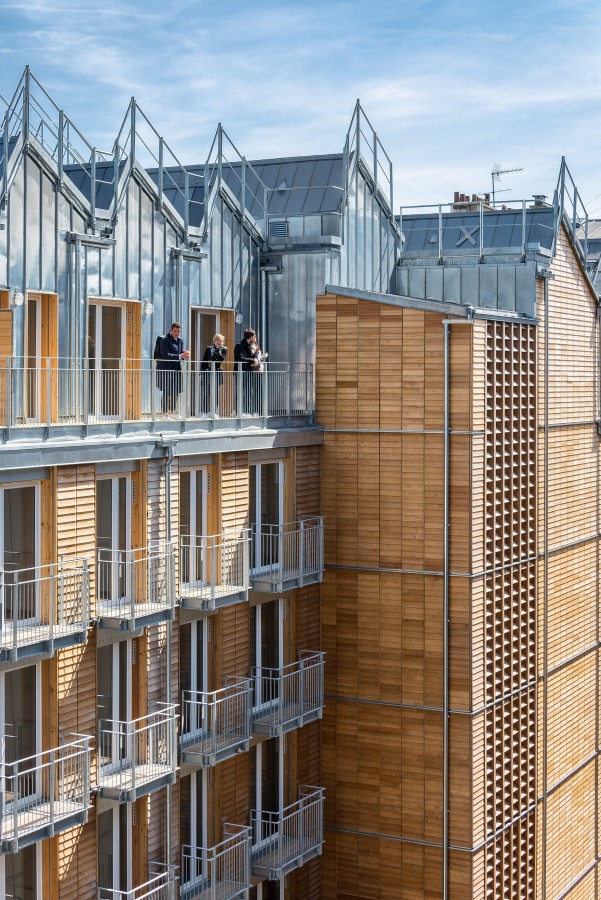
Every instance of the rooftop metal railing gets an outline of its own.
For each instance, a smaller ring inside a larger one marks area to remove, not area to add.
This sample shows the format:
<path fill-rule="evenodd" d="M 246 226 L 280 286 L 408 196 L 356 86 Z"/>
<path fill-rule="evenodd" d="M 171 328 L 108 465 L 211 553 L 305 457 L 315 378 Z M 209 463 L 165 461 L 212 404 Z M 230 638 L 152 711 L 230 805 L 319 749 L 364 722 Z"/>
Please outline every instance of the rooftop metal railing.
<path fill-rule="evenodd" d="M 97 614 L 101 625 L 105 624 L 103 620 L 126 621 L 129 629 L 134 630 L 140 622 L 144 623 L 150 617 L 167 617 L 173 613 L 175 602 L 174 580 L 175 574 L 175 542 L 157 542 L 147 547 L 129 550 L 113 550 L 102 547 L 98 548 L 96 588 L 97 587 Z"/>
<path fill-rule="evenodd" d="M 351 187 L 353 176 L 361 159 L 373 180 L 375 189 L 379 193 L 389 208 L 390 213 L 394 209 L 393 198 L 393 176 L 392 163 L 371 123 L 365 113 L 358 99 L 357 100 L 346 138 L 344 148 L 345 202 L 348 197 Z"/>
<path fill-rule="evenodd" d="M 25 569 L 17 569 L 6 566 L 0 570 L 0 660 L 13 660 L 32 652 L 51 652 L 55 647 L 83 641 L 90 622 L 90 580 L 88 560 L 75 558 Z"/>
<path fill-rule="evenodd" d="M 178 880 L 174 866 L 153 862 L 149 862 L 149 879 L 143 884 L 129 890 L 118 890 L 102 887 L 98 889 L 98 900 L 175 900 L 178 896 L 177 886 Z"/>
<path fill-rule="evenodd" d="M 553 246 L 553 253 L 555 253 L 559 234 L 559 224 L 563 223 L 583 263 L 586 263 L 589 235 L 589 216 L 566 162 L 565 157 L 562 158 L 557 185 L 554 195 L 554 208 L 556 216 L 556 225 Z"/>
<path fill-rule="evenodd" d="M 181 900 L 234 900 L 247 897 L 251 885 L 250 878 L 250 863 L 251 831 L 250 827 L 224 824 L 224 839 L 216 846 L 205 848 L 197 848 L 186 845 L 182 846 L 181 883 L 180 896 Z"/>
<path fill-rule="evenodd" d="M 243 750 L 247 750 L 251 734 L 250 721 L 250 709 L 251 683 L 249 679 L 230 678 L 222 689 L 212 692 L 184 691 L 182 695 L 180 745 L 183 762 L 207 766 L 211 766 Z"/>
<path fill-rule="evenodd" d="M 253 875 L 273 880 L 278 879 L 320 853 L 323 842 L 323 821 L 324 791 L 322 787 L 302 786 L 299 789 L 299 799 L 281 812 L 252 811 L 253 842 L 251 860 L 251 870 Z"/>
<path fill-rule="evenodd" d="M 244 529 L 238 531 L 225 531 L 221 534 L 194 537 L 184 536 L 180 539 L 180 594 L 183 606 L 209 611 L 247 597 L 249 587 L 250 529 Z"/>
<path fill-rule="evenodd" d="M 4 852 L 16 852 L 21 846 L 54 834 L 76 823 L 85 821 L 91 801 L 90 772 L 91 736 L 70 734 L 65 743 L 55 748 L 12 762 L 0 763 L 0 803 L 1 845 Z"/>
<path fill-rule="evenodd" d="M 39 362 L 20 357 L 7 357 L 0 366 L 0 428 L 5 429 L 5 439 L 14 431 L 80 426 L 119 429 L 124 423 L 143 423 L 167 427 L 164 421 L 178 419 L 214 427 L 216 420 L 260 419 L 312 415 L 314 411 L 313 394 L 313 368 L 310 364 L 264 363 L 261 372 L 244 371 L 240 365 L 225 362 L 221 371 L 202 369 L 200 363 L 183 363 L 180 371 L 157 369 L 155 360 L 107 359 L 75 361 L 61 358 L 47 358 Z"/>
<path fill-rule="evenodd" d="M 481 259 L 486 255 L 510 252 L 525 256 L 530 242 L 551 248 L 556 225 L 552 207 L 547 204 L 533 205 L 533 200 L 498 201 L 494 204 L 482 196 L 471 201 L 400 207 L 399 224 L 402 233 L 407 219 L 411 220 L 410 230 L 411 243 L 415 250 L 408 250 L 406 236 L 400 247 L 400 256 L 419 255 L 435 256 L 439 260 L 469 257 L 477 257 Z M 546 212 L 548 221 L 544 221 L 541 214 Z M 532 224 L 535 228 L 535 238 L 532 238 Z"/>
<path fill-rule="evenodd" d="M 252 526 L 253 536 L 253 544 L 251 556 L 251 582 L 255 590 L 275 592 L 321 581 L 324 566 L 323 555 L 324 526 L 322 517 L 316 516 L 299 520 L 295 522 L 276 525 L 264 524 Z"/>
<path fill-rule="evenodd" d="M 239 208 L 252 228 L 260 238 L 265 236 L 268 211 L 268 189 L 253 167 L 239 151 L 220 124 L 219 124 L 205 164 L 205 207 L 203 213 L 202 230 L 205 235 L 208 229 L 217 196 L 224 188 Z"/>
<path fill-rule="evenodd" d="M 324 703 L 324 653 L 309 651 L 301 651 L 299 660 L 278 669 L 259 667 L 253 667 L 251 671 L 254 688 L 254 705 L 251 711 L 252 728 L 254 733 L 278 736 L 321 717 Z"/>
<path fill-rule="evenodd" d="M 98 744 L 98 787 L 103 796 L 118 799 L 133 799 L 163 785 L 174 776 L 177 764 L 177 705 L 166 703 L 157 703 L 153 712 L 134 720 L 122 721 L 102 718 L 99 723 Z"/>

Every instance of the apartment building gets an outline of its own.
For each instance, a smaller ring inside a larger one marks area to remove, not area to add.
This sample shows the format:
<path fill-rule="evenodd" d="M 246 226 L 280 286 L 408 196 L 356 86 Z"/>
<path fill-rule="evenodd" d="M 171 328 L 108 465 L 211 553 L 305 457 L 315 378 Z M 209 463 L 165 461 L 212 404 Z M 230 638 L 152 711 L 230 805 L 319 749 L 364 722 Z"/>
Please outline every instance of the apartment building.
<path fill-rule="evenodd" d="M 404 214 L 395 295 L 329 286 L 317 302 L 317 420 L 324 425 L 321 510 L 327 522 L 322 600 L 323 646 L 328 661 L 323 729 L 323 782 L 327 795 L 322 896 L 373 898 L 593 898 L 599 895 L 599 471 L 599 303 L 587 270 L 586 219 L 567 166 L 563 162 L 553 204 L 540 200 L 505 210 L 492 209 L 483 198 L 421 213 Z"/>
<path fill-rule="evenodd" d="M 324 669 L 319 608 L 323 561 L 323 529 L 319 491 L 321 430 L 314 423 L 315 298 L 329 279 L 389 291 L 400 233 L 392 214 L 391 169 L 360 157 L 354 144 L 370 125 L 357 105 L 343 152 L 316 158 L 246 162 L 220 127 L 205 164 L 184 168 L 133 100 L 113 147 L 106 153 L 92 146 L 26 68 L 4 115 L 0 143 L 0 609 L 0 728 L 2 739 L 0 898 L 270 898 L 320 897 L 324 799 L 320 738 Z M 175 378 L 176 409 L 167 417 L 152 351 L 156 340 L 177 319 L 191 355 Z M 233 364 L 233 348 L 246 325 L 253 325 L 269 358 L 261 373 L 243 372 Z M 230 356 L 220 372 L 199 365 L 216 332 L 224 333 Z M 361 262 L 351 252 L 361 242 Z"/>

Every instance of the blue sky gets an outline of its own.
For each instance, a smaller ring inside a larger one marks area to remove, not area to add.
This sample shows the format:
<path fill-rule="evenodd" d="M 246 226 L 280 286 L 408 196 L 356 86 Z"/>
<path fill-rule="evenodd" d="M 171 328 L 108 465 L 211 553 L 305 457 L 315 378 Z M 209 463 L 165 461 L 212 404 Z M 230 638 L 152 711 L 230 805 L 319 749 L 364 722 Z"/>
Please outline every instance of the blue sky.
<path fill-rule="evenodd" d="M 66 0 L 0 0 L 0 95 L 9 99 L 26 64 L 92 143 L 109 150 L 132 95 L 184 164 L 204 161 L 219 121 L 248 159 L 341 151 L 356 99 L 360 99 L 395 167 L 395 205 L 451 201 L 454 190 L 477 193 L 489 189 L 491 166 L 523 167 L 525 172 L 504 176 L 499 188 L 511 188 L 500 200 L 553 192 L 561 157 L 565 155 L 589 212 L 601 215 L 601 3 L 597 0 L 348 0 L 264 0 L 258 4 L 240 0 L 105 0 L 101 3 Z"/>

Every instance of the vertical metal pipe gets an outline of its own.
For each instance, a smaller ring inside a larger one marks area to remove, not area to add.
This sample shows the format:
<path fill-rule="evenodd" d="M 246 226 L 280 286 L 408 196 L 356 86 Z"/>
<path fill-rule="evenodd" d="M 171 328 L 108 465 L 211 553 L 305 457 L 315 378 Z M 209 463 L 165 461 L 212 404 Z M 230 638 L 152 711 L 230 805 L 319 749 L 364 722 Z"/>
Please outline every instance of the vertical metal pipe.
<path fill-rule="evenodd" d="M 443 703 L 443 846 L 442 899 L 448 900 L 449 822 L 449 576 L 450 572 L 449 561 L 449 534 L 450 524 L 449 520 L 450 474 L 450 404 L 449 397 L 450 375 L 450 321 L 443 321 L 444 335 L 444 376 L 443 449 Z"/>
<path fill-rule="evenodd" d="M 158 183 L 158 187 L 160 207 L 162 209 L 164 189 L 164 139 L 159 136 L 159 162 Z"/>
<path fill-rule="evenodd" d="M 92 148 L 90 171 L 91 178 L 90 197 L 91 225 L 93 232 L 96 228 L 96 167 L 97 153 L 96 148 Z"/>
<path fill-rule="evenodd" d="M 58 161 L 57 159 L 59 184 L 62 185 L 63 181 L 64 151 L 64 121 L 65 115 L 62 109 L 59 112 L 59 123 L 58 130 L 59 128 L 58 141 Z"/>
<path fill-rule="evenodd" d="M 259 328 L 259 340 L 264 352 L 266 348 L 266 320 L 267 298 L 267 279 L 266 272 L 262 266 L 260 269 L 260 315 L 259 319 L 260 323 Z"/>
<path fill-rule="evenodd" d="M 522 241 L 521 239 L 522 247 L 522 255 L 525 259 L 526 253 L 526 201 L 522 199 Z"/>
<path fill-rule="evenodd" d="M 541 875 L 541 900 L 545 900 L 547 895 L 546 884 L 547 861 L 546 856 L 547 824 L 547 799 L 548 783 L 547 778 L 548 732 L 547 716 L 548 708 L 548 634 L 549 562 L 549 475 L 548 471 L 549 457 L 549 325 L 550 321 L 549 310 L 549 272 L 544 279 L 544 331 L 545 337 L 544 366 L 544 473 L 543 510 L 543 556 L 544 564 L 543 587 L 543 696 L 542 799 L 542 820 Z M 561 217 L 556 226 L 561 226 L 560 225 Z M 560 209 L 563 202 L 560 198 Z"/>
<path fill-rule="evenodd" d="M 168 445 L 166 449 L 165 464 L 165 499 L 166 521 L 166 534 L 167 542 L 171 543 L 172 533 L 171 500 L 171 466 L 174 455 L 173 445 Z M 172 846 L 171 848 L 171 831 L 172 785 L 166 784 L 166 833 L 165 846 L 167 865 L 171 865 Z M 166 697 L 167 703 L 171 704 L 171 652 L 172 630 L 172 620 L 168 619 L 166 625 Z"/>

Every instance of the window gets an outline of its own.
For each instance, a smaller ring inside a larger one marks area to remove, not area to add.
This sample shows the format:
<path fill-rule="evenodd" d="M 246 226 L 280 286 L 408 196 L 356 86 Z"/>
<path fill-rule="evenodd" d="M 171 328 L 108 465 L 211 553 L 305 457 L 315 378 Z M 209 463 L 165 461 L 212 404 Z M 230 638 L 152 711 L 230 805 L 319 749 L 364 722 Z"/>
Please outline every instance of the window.
<path fill-rule="evenodd" d="M 42 897 L 41 882 L 41 844 L 35 844 L 21 850 L 17 853 L 0 856 L 0 900 L 35 900 Z"/>
<path fill-rule="evenodd" d="M 109 603 L 127 596 L 128 580 L 127 552 L 131 550 L 131 477 L 128 475 L 98 479 L 96 489 L 96 541 L 98 554 L 97 593 L 99 600 Z"/>
<path fill-rule="evenodd" d="M 129 745 L 122 738 L 121 731 L 112 723 L 130 721 L 134 718 L 132 707 L 132 683 L 133 639 L 128 639 L 113 644 L 97 647 L 97 728 L 99 748 L 99 765 L 108 771 L 114 768 L 122 768 L 132 761 L 128 759 Z"/>
<path fill-rule="evenodd" d="M 96 418 L 114 418 L 122 413 L 122 395 L 120 377 L 120 369 L 122 362 L 126 357 L 126 334 L 124 308 L 122 304 L 90 303 L 88 309 L 88 358 L 89 380 L 89 414 Z M 128 357 L 132 356 L 130 347 Z"/>
<path fill-rule="evenodd" d="M 2 628 L 9 621 L 26 622 L 30 623 L 39 619 L 40 513 L 40 492 L 39 485 L 24 486 L 0 489 L 0 513 L 2 524 L 0 555 L 4 569 L 5 591 L 5 602 L 2 611 Z"/>
<path fill-rule="evenodd" d="M 207 582 L 206 568 L 208 564 L 206 547 L 201 539 L 207 535 L 208 497 L 208 473 L 205 468 L 181 471 L 180 478 L 180 532 L 182 552 L 180 577 L 183 585 L 201 585 Z"/>
<path fill-rule="evenodd" d="M 249 477 L 249 515 L 254 534 L 253 557 L 251 563 L 256 572 L 278 563 L 279 545 L 279 533 L 283 520 L 283 497 L 284 463 L 280 461 L 272 463 L 258 463 L 250 466 Z"/>
<path fill-rule="evenodd" d="M 127 891 L 133 889 L 133 804 L 122 804 L 102 813 L 97 816 L 98 872 L 98 887 L 106 890 Z"/>

